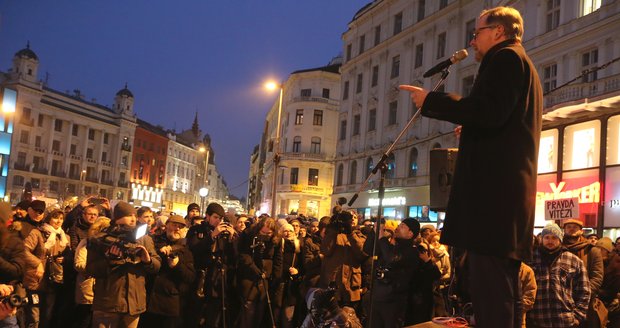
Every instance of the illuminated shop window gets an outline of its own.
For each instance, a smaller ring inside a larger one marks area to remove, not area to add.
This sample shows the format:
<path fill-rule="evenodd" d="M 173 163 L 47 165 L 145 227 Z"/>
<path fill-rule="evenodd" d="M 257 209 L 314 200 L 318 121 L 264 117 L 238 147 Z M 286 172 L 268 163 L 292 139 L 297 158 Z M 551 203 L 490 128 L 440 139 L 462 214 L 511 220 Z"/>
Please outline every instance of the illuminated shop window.
<path fill-rule="evenodd" d="M 557 170 L 557 163 L 558 133 L 558 129 L 552 129 L 550 130 L 542 131 L 539 145 L 538 166 L 538 173 L 544 173 L 553 172 Z"/>
<path fill-rule="evenodd" d="M 597 120 L 569 126 L 565 128 L 564 145 L 564 157 L 563 170 L 570 170 L 594 167 L 599 166 L 600 140 L 600 121 Z"/>
<path fill-rule="evenodd" d="M 607 126 L 608 126 L 607 137 L 608 135 L 606 148 L 607 152 L 606 164 L 609 165 L 620 164 L 620 115 L 611 117 L 608 121 Z"/>

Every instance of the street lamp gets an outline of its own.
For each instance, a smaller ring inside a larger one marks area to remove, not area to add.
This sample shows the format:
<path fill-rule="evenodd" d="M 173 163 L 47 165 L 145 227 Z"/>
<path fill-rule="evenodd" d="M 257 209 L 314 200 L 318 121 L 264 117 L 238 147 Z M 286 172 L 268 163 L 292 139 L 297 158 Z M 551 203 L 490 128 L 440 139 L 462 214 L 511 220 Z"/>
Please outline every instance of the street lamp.
<path fill-rule="evenodd" d="M 207 188 L 203 187 L 199 189 L 199 194 L 201 198 L 201 215 L 203 215 L 205 210 L 205 197 L 207 197 L 209 191 Z"/>
<path fill-rule="evenodd" d="M 265 84 L 266 89 L 273 91 L 279 88 L 278 108 L 276 128 L 276 134 L 273 147 L 273 174 L 272 189 L 271 212 L 271 217 L 275 219 L 276 217 L 276 204 L 277 196 L 276 198 L 277 170 L 280 159 L 278 151 L 279 151 L 280 127 L 281 115 L 282 109 L 283 89 L 283 85 L 270 81 Z"/>

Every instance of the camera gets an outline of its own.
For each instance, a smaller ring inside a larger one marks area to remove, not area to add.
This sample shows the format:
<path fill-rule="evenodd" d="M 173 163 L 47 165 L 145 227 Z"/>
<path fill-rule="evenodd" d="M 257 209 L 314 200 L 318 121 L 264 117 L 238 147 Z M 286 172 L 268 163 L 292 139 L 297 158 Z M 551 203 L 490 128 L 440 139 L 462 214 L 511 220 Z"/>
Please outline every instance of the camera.
<path fill-rule="evenodd" d="M 13 288 L 13 292 L 9 295 L 0 298 L 0 302 L 7 304 L 13 308 L 17 308 L 23 305 L 28 303 L 28 299 L 26 291 L 24 287 L 19 283 L 15 283 L 17 284 L 12 284 Z"/>
<path fill-rule="evenodd" d="M 336 229 L 340 233 L 348 234 L 352 232 L 352 227 L 353 217 L 351 213 L 347 211 L 341 211 L 334 213 L 330 220 L 330 225 Z"/>
<path fill-rule="evenodd" d="M 388 267 L 380 267 L 382 266 L 378 267 L 375 273 L 375 278 L 379 281 L 386 283 L 389 283 L 390 281 L 390 275 L 391 269 Z"/>
<path fill-rule="evenodd" d="M 228 230 L 225 230 L 221 231 L 217 238 L 228 239 L 230 239 L 231 235 L 230 231 Z M 228 228 L 232 228 L 232 225 L 229 223 L 225 221 L 223 221 L 218 225 Z"/>
<path fill-rule="evenodd" d="M 97 239 L 98 244 L 104 249 L 107 257 L 111 260 L 123 260 L 129 262 L 137 262 L 139 258 L 139 253 L 141 250 L 140 245 L 135 242 L 145 235 L 148 227 L 145 223 L 134 228 L 129 229 L 120 226 L 116 226 L 108 228 L 103 236 Z M 118 247 L 121 251 L 121 255 L 118 256 L 111 254 L 107 251 L 113 246 Z"/>
<path fill-rule="evenodd" d="M 106 199 L 104 198 L 94 197 L 89 199 L 89 204 L 94 205 L 100 205 L 104 203 L 105 203 Z"/>

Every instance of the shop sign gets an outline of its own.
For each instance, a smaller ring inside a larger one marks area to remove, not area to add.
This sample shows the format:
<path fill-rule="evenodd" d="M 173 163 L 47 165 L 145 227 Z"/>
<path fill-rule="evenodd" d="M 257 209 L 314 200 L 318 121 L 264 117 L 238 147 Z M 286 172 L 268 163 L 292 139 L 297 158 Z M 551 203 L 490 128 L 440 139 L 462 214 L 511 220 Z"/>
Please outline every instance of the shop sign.
<path fill-rule="evenodd" d="M 382 205 L 385 206 L 396 206 L 405 205 L 406 203 L 406 198 L 401 196 L 399 197 L 388 197 L 383 199 Z M 379 198 L 370 198 L 368 201 L 368 206 L 371 207 L 375 207 L 379 205 Z"/>
<path fill-rule="evenodd" d="M 565 182 L 563 181 L 556 185 L 553 181 L 550 185 L 552 192 L 537 192 L 537 200 L 545 200 L 543 201 L 563 199 L 577 198 L 579 203 L 598 203 L 600 200 L 600 182 L 597 181 L 587 186 L 571 190 L 564 191 Z"/>
<path fill-rule="evenodd" d="M 579 200 L 576 196 L 575 198 L 565 199 L 551 200 L 545 201 L 545 220 L 559 220 L 575 218 L 579 218 Z"/>

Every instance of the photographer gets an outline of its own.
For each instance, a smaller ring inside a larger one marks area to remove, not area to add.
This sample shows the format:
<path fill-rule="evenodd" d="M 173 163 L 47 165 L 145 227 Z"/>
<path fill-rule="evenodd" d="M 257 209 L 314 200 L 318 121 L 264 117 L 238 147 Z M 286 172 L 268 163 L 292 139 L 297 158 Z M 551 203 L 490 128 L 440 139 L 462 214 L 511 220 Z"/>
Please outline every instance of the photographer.
<path fill-rule="evenodd" d="M 11 217 L 11 204 L 4 202 L 0 202 L 0 297 L 5 297 L 13 293 L 13 287 L 9 283 L 21 280 L 25 269 L 25 255 L 24 244 L 20 239 L 7 229 L 6 223 Z M 0 327 L 17 327 L 17 321 L 15 315 L 15 308 L 3 300 L 0 304 Z"/>
<path fill-rule="evenodd" d="M 336 299 L 343 305 L 354 306 L 361 298 L 362 274 L 361 266 L 367 255 L 363 251 L 363 247 L 366 237 L 355 227 L 357 226 L 356 217 L 348 211 L 339 210 L 337 206 L 326 230 L 324 238 L 321 243 L 320 250 L 323 256 L 322 261 L 320 280 L 319 286 L 326 289 L 333 280 L 336 284 Z"/>
<path fill-rule="evenodd" d="M 162 265 L 160 270 L 156 275 L 152 291 L 149 299 L 147 312 L 139 323 L 145 327 L 176 327 L 181 326 L 181 308 L 180 299 L 181 291 L 187 290 L 189 282 L 192 282 L 195 278 L 195 273 L 192 254 L 185 243 L 184 234 L 182 230 L 185 229 L 185 221 L 183 217 L 177 215 L 173 215 L 166 221 L 166 226 L 165 233 L 153 237 L 155 246 L 158 254 L 162 259 Z"/>
<path fill-rule="evenodd" d="M 198 278 L 190 292 L 192 301 L 190 305 L 188 324 L 191 328 L 197 326 L 205 313 L 210 313 L 204 318 L 208 327 L 215 327 L 220 325 L 223 319 L 221 297 L 229 298 L 233 296 L 232 289 L 227 285 L 222 286 L 222 269 L 227 270 L 233 266 L 235 257 L 231 240 L 235 237 L 235 230 L 228 222 L 224 221 L 225 215 L 224 209 L 220 204 L 210 203 L 207 208 L 205 220 L 199 224 L 191 227 L 187 234 L 187 243 L 192 253 Z M 227 295 L 222 295 L 222 287 L 226 290 Z M 195 294 L 196 289 L 200 295 Z"/>
<path fill-rule="evenodd" d="M 145 275 L 155 273 L 160 269 L 161 261 L 155 250 L 152 239 L 146 235 L 141 237 L 131 244 L 119 242 L 108 245 L 108 239 L 121 239 L 125 237 L 115 237 L 116 234 L 135 234 L 136 222 L 135 209 L 127 203 L 121 201 L 114 208 L 112 225 L 98 236 L 89 239 L 87 249 L 88 253 L 86 269 L 86 273 L 92 276 L 96 279 L 93 304 L 93 327 L 136 327 L 138 323 L 140 314 L 146 311 L 146 298 Z"/>
<path fill-rule="evenodd" d="M 274 325 L 270 320 L 274 320 L 271 305 L 271 297 L 268 292 L 269 288 L 269 280 L 273 278 L 273 272 L 279 272 L 282 267 L 282 260 L 281 253 L 275 251 L 275 244 L 274 237 L 276 229 L 276 224 L 273 218 L 264 217 L 257 223 L 248 228 L 241 234 L 239 244 L 238 285 L 243 309 L 240 313 L 240 328 L 248 328 L 259 327 L 264 321 Z M 265 312 L 269 310 L 268 318 L 264 318 Z"/>
<path fill-rule="evenodd" d="M 418 249 L 414 247 L 414 240 L 418 235 L 420 228 L 419 222 L 412 218 L 406 218 L 394 229 L 393 237 L 389 234 L 384 234 L 378 241 L 376 252 L 375 272 L 372 287 L 372 327 L 402 327 L 404 323 L 407 300 L 416 270 L 424 264 L 419 256 Z M 364 246 L 365 251 L 371 254 L 374 242 L 374 231 L 369 236 Z M 390 231 L 390 219 L 386 223 L 386 231 Z M 429 265 L 434 265 L 429 261 Z"/>

